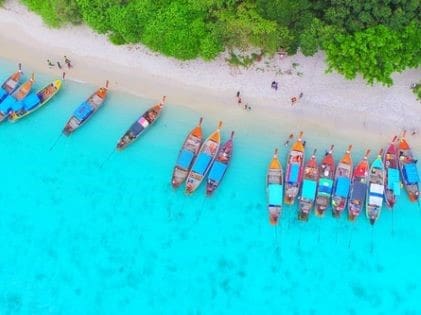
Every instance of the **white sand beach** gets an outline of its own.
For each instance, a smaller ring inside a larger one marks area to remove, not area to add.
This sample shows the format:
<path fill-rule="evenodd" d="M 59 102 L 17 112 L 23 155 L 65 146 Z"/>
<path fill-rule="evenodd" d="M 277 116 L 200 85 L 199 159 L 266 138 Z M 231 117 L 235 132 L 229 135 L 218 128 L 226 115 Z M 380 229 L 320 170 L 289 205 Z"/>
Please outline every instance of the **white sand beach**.
<path fill-rule="evenodd" d="M 351 81 L 336 73 L 325 74 L 326 65 L 323 52 L 313 57 L 305 57 L 301 54 L 279 58 L 265 59 L 248 69 L 233 68 L 226 64 L 224 55 L 209 63 L 199 60 L 183 62 L 154 53 L 140 45 L 130 45 L 116 46 L 107 41 L 106 36 L 96 34 L 86 26 L 68 26 L 58 29 L 52 29 L 45 26 L 40 17 L 29 11 L 15 0 L 8 0 L 0 10 L 0 57 L 29 66 L 36 71 L 60 75 L 59 67 L 49 68 L 45 60 L 60 61 L 64 65 L 63 56 L 67 55 L 75 66 L 67 72 L 67 79 L 102 85 L 107 77 L 111 81 L 109 87 L 152 99 L 158 99 L 165 94 L 171 103 L 191 107 L 201 112 L 216 114 L 221 111 L 232 120 L 259 121 L 261 128 L 268 128 L 268 132 L 272 132 L 285 122 L 288 126 L 310 130 L 317 128 L 324 135 L 338 134 L 346 139 L 358 137 L 368 142 L 380 140 L 383 144 L 402 129 L 417 130 L 417 135 L 409 139 L 412 145 L 421 149 L 421 105 L 409 87 L 421 78 L 420 69 L 413 69 L 393 76 L 394 84 L 391 88 L 379 85 L 369 86 L 360 78 Z M 245 112 L 236 102 L 236 91 L 241 91 L 243 103 L 248 103 L 252 108 L 252 112 Z M 292 107 L 290 99 L 300 94 L 304 97 Z M 273 79 L 280 83 L 277 92 L 270 87 Z"/>

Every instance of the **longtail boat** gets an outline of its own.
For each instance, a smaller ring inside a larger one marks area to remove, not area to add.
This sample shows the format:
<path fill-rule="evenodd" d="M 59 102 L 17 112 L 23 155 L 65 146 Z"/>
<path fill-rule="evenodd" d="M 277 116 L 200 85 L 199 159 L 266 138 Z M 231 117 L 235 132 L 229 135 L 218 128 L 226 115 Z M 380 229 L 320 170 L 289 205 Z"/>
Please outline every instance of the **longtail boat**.
<path fill-rule="evenodd" d="M 389 208 L 393 208 L 396 202 L 397 196 L 400 196 L 401 184 L 399 170 L 398 160 L 397 145 L 396 141 L 398 136 L 395 136 L 385 151 L 384 155 L 383 160 L 385 167 L 386 172 L 385 191 L 385 200 L 386 204 Z"/>
<path fill-rule="evenodd" d="M 385 181 L 386 174 L 384 165 L 382 160 L 382 156 L 383 150 L 381 150 L 377 157 L 373 162 L 370 168 L 368 182 L 368 186 L 366 202 L 366 215 L 369 221 L 372 226 L 380 216 L 384 197 Z"/>
<path fill-rule="evenodd" d="M 419 179 L 416 162 L 418 161 L 414 157 L 412 151 L 405 138 L 405 133 L 400 137 L 398 146 L 399 152 L 399 166 L 404 186 L 408 194 L 410 201 L 415 202 L 419 200 Z"/>
<path fill-rule="evenodd" d="M 353 165 L 351 153 L 352 145 L 349 145 L 344 155 L 336 167 L 334 185 L 332 195 L 332 213 L 334 217 L 339 217 L 346 207 L 350 189 L 352 175 L 353 173 Z"/>
<path fill-rule="evenodd" d="M 299 189 L 301 185 L 303 173 L 304 157 L 304 147 L 302 139 L 303 132 L 300 132 L 299 136 L 296 142 L 293 144 L 287 160 L 284 189 L 285 189 L 284 198 L 284 202 L 289 205 L 293 205 L 295 201 L 296 196 L 298 195 Z"/>
<path fill-rule="evenodd" d="M 217 188 L 220 184 L 226 172 L 232 157 L 233 151 L 233 143 L 234 131 L 232 131 L 229 139 L 221 146 L 213 164 L 210 169 L 207 181 L 206 192 L 209 197 Z"/>
<path fill-rule="evenodd" d="M 278 149 L 275 149 L 274 154 L 268 168 L 266 179 L 266 189 L 268 204 L 269 218 L 269 222 L 274 225 L 278 224 L 279 219 L 281 215 L 282 210 L 283 194 L 283 172 L 281 163 L 278 157 Z"/>
<path fill-rule="evenodd" d="M 203 140 L 201 123 L 202 125 L 203 118 L 201 117 L 198 124 L 194 129 L 190 131 L 185 140 L 179 152 L 172 176 L 172 186 L 175 188 L 179 187 L 185 180 L 190 170 L 194 160 L 197 155 Z"/>
<path fill-rule="evenodd" d="M 348 218 L 350 221 L 354 221 L 361 211 L 365 202 L 366 198 L 367 190 L 369 175 L 369 169 L 368 156 L 371 150 L 367 150 L 363 158 L 357 165 L 354 170 L 349 199 L 348 204 Z"/>
<path fill-rule="evenodd" d="M 116 146 L 118 150 L 122 150 L 126 148 L 130 144 L 134 141 L 149 127 L 155 123 L 160 116 L 165 104 L 166 97 L 164 96 L 161 102 L 155 105 L 150 108 L 137 119 L 119 140 Z"/>
<path fill-rule="evenodd" d="M 77 129 L 83 125 L 96 113 L 99 108 L 101 108 L 107 96 L 108 88 L 108 81 L 107 79 L 105 86 L 100 88 L 95 92 L 85 101 L 78 106 L 70 118 L 67 122 L 62 132 L 64 135 L 68 136 Z"/>
<path fill-rule="evenodd" d="M 203 180 L 206 176 L 211 166 L 214 161 L 219 149 L 221 140 L 220 134 L 220 130 L 222 126 L 222 122 L 219 122 L 217 129 L 206 139 L 202 145 L 190 171 L 187 178 L 186 183 L 186 187 L 185 192 L 189 194 L 193 193 L 199 186 Z"/>
<path fill-rule="evenodd" d="M 11 111 L 16 111 L 20 110 L 22 106 L 22 102 L 29 93 L 31 91 L 34 80 L 34 74 L 33 72 L 31 78 L 24 83 L 10 95 L 6 97 L 3 102 L 0 103 L 0 122 L 6 119 L 9 115 Z"/>
<path fill-rule="evenodd" d="M 316 148 L 311 157 L 307 162 L 304 168 L 303 180 L 301 194 L 299 201 L 298 219 L 303 221 L 307 221 L 310 213 L 314 205 L 319 177 L 319 170 L 316 158 Z"/>
<path fill-rule="evenodd" d="M 21 64 L 19 63 L 18 67 L 19 69 L 5 80 L 1 86 L 0 91 L 0 103 L 8 96 L 12 94 L 18 87 L 22 76 Z"/>
<path fill-rule="evenodd" d="M 319 178 L 316 202 L 315 201 L 316 206 L 315 213 L 319 216 L 323 216 L 326 210 L 330 203 L 330 200 L 333 188 L 335 169 L 335 164 L 333 154 L 334 145 L 331 145 L 330 149 L 326 153 L 319 167 Z"/>
<path fill-rule="evenodd" d="M 45 105 L 48 101 L 52 99 L 60 89 L 62 84 L 62 80 L 56 80 L 45 87 L 36 93 L 34 92 L 30 93 L 25 99 L 21 101 L 22 105 L 20 109 L 16 111 L 11 111 L 9 117 L 9 121 L 14 122 L 30 114 Z"/>

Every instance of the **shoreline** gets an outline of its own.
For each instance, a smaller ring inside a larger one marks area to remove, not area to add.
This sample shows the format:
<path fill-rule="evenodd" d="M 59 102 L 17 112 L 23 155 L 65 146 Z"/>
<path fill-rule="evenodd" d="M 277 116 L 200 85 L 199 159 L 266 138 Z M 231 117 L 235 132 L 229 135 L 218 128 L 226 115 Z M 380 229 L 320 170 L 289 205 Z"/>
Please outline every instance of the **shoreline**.
<path fill-rule="evenodd" d="M 46 60 L 62 61 L 65 54 L 72 60 L 74 68 L 66 72 L 66 78 L 78 82 L 87 82 L 99 86 L 104 84 L 105 79 L 110 80 L 110 89 L 157 101 L 165 94 L 170 103 L 182 105 L 201 113 L 222 116 L 225 120 L 250 122 L 265 128 L 271 133 L 288 128 L 312 130 L 326 136 L 334 134 L 346 140 L 358 138 L 362 141 L 385 143 L 402 129 L 421 131 L 421 105 L 408 86 L 419 79 L 421 73 L 417 68 L 393 75 L 394 85 L 389 88 L 377 85 L 368 87 L 360 77 L 352 81 L 346 80 L 339 74 L 325 74 L 324 56 L 320 52 L 313 57 L 305 57 L 299 54 L 281 59 L 265 59 L 248 69 L 236 69 L 226 65 L 223 56 L 212 62 L 205 62 L 198 60 L 183 62 L 156 54 L 139 45 L 115 46 L 107 41 L 106 36 L 96 34 L 85 26 L 67 26 L 60 29 L 51 29 L 43 25 L 41 18 L 13 0 L 7 0 L 0 10 L 0 57 L 14 62 L 19 61 L 37 71 L 51 75 L 61 75 L 62 70 L 48 68 Z M 237 106 L 235 93 L 241 91 L 243 102 L 251 105 L 253 111 L 247 112 Z M 410 146 L 421 149 L 421 138 L 410 136 Z M 290 103 L 290 97 L 297 96 L 302 92 L 305 96 L 293 108 Z M 269 86 L 273 80 L 279 82 L 279 88 L 276 92 Z"/>

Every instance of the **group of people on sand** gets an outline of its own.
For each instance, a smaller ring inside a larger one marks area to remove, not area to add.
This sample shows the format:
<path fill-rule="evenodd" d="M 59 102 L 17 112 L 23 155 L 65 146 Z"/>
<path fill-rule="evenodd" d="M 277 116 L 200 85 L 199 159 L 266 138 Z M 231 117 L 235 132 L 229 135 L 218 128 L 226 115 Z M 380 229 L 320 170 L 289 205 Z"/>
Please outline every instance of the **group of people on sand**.
<path fill-rule="evenodd" d="M 71 69 L 73 66 L 70 60 L 67 56 L 64 56 L 64 63 L 67 65 L 68 69 Z M 47 63 L 50 68 L 55 67 L 55 64 L 49 59 L 47 59 Z M 57 61 L 56 63 L 59 69 L 62 69 L 62 65 L 61 65 L 60 61 Z"/>
<path fill-rule="evenodd" d="M 240 95 L 240 91 L 237 91 L 236 95 L 237 99 L 237 101 L 238 105 L 242 106 L 242 99 Z M 251 109 L 251 107 L 247 104 L 249 103 L 245 103 L 244 106 L 244 110 L 246 110 L 250 111 Z"/>

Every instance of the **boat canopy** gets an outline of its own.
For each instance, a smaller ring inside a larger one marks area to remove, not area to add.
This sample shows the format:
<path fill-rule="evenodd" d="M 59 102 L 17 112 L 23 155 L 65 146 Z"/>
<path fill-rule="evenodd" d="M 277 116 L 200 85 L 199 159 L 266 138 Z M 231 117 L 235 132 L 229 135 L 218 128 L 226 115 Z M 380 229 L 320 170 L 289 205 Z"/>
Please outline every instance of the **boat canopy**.
<path fill-rule="evenodd" d="M 368 184 L 357 181 L 356 180 L 353 184 L 352 189 L 352 199 L 362 200 L 361 201 L 363 202 L 365 200 L 367 189 L 367 185 Z"/>
<path fill-rule="evenodd" d="M 313 180 L 305 179 L 303 183 L 302 190 L 303 190 L 302 195 L 303 198 L 305 199 L 314 200 L 315 198 L 316 191 L 317 187 L 317 182 Z"/>
<path fill-rule="evenodd" d="M 384 186 L 379 184 L 375 184 L 373 182 L 370 186 L 369 191 L 370 195 L 375 196 L 377 196 L 382 197 L 384 193 Z"/>
<path fill-rule="evenodd" d="M 333 180 L 329 178 L 321 178 L 319 182 L 319 192 L 325 194 L 330 195 L 332 190 L 333 182 Z"/>
<path fill-rule="evenodd" d="M 138 135 L 146 128 L 139 123 L 140 120 L 140 118 L 138 122 L 137 120 L 130 128 L 129 131 L 130 131 L 136 135 Z"/>
<path fill-rule="evenodd" d="M 36 106 L 40 103 L 40 97 L 36 94 L 38 93 L 32 93 L 28 95 L 23 102 L 24 103 L 23 108 L 28 111 L 35 107 Z"/>
<path fill-rule="evenodd" d="M 219 161 L 215 161 L 212 167 L 208 176 L 209 179 L 214 181 L 219 182 L 223 176 L 227 168 L 227 164 L 223 163 Z"/>
<path fill-rule="evenodd" d="M 396 182 L 400 183 L 400 175 L 398 169 L 392 168 L 388 168 L 387 173 L 387 188 L 390 189 L 394 189 L 394 186 Z"/>
<path fill-rule="evenodd" d="M 85 102 L 84 102 L 75 110 L 74 115 L 79 121 L 82 121 L 89 117 L 89 115 L 93 112 L 93 108 L 92 107 L 89 103 Z"/>
<path fill-rule="evenodd" d="M 292 164 L 291 163 L 290 170 L 288 181 L 291 184 L 297 183 L 298 182 L 298 178 L 300 169 L 300 166 L 297 164 Z"/>
<path fill-rule="evenodd" d="M 350 183 L 350 179 L 347 177 L 339 177 L 336 184 L 335 195 L 345 198 L 347 197 L 349 193 Z"/>
<path fill-rule="evenodd" d="M 403 173 L 406 180 L 408 184 L 415 184 L 419 182 L 419 180 L 416 165 L 415 163 L 412 163 L 404 165 Z"/>
<path fill-rule="evenodd" d="M 268 185 L 269 205 L 272 206 L 280 206 L 282 205 L 283 195 L 283 189 L 281 184 L 270 184 Z"/>
<path fill-rule="evenodd" d="M 194 153 L 191 151 L 183 149 L 180 154 L 177 160 L 176 165 L 182 168 L 187 170 L 189 167 L 194 156 Z"/>
<path fill-rule="evenodd" d="M 17 102 L 15 98 L 12 95 L 8 95 L 0 104 L 0 112 L 4 114 L 7 114 L 12 108 L 13 110 L 13 104 Z"/>
<path fill-rule="evenodd" d="M 199 154 L 195 163 L 194 164 L 192 171 L 197 173 L 201 175 L 203 175 L 208 167 L 210 162 L 211 162 L 212 158 L 209 154 L 203 152 Z"/>
<path fill-rule="evenodd" d="M 383 198 L 378 196 L 370 196 L 372 195 L 369 196 L 368 205 L 372 206 L 376 206 L 380 208 L 381 207 L 383 202 Z"/>

